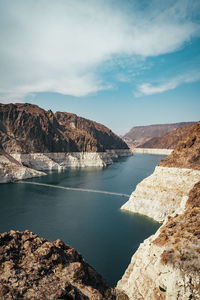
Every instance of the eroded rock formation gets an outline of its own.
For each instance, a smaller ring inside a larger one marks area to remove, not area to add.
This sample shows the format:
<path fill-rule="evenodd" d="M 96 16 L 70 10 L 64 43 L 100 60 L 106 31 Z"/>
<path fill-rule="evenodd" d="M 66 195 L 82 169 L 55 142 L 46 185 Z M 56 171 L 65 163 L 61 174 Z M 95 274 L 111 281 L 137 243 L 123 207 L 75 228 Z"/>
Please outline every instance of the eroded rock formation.
<path fill-rule="evenodd" d="M 152 175 L 139 184 L 129 200 L 122 208 L 136 212 L 142 213 L 164 222 L 156 234 L 145 240 L 133 256 L 131 262 L 122 278 L 118 283 L 117 287 L 126 292 L 130 299 L 137 300 L 143 299 L 146 300 L 177 300 L 200 299 L 200 262 L 199 258 L 200 248 L 200 171 L 200 122 L 196 123 L 191 130 L 177 146 L 173 152 L 169 156 L 162 160 L 160 164 Z"/>
<path fill-rule="evenodd" d="M 137 251 L 133 256 L 130 264 L 121 280 L 118 283 L 117 288 L 125 291 L 130 298 L 134 300 L 140 299 L 149 300 L 189 300 L 187 299 L 196 300 L 200 299 L 200 273 L 199 275 L 200 263 L 199 259 L 200 251 L 200 183 L 199 181 L 190 192 L 184 213 L 167 218 L 165 223 L 156 234 L 147 239 L 142 243 Z"/>
<path fill-rule="evenodd" d="M 68 167 L 85 167 L 89 166 L 96 167 L 103 167 L 113 162 L 116 158 L 131 155 L 131 152 L 125 142 L 116 135 L 109 129 L 103 125 L 80 117 L 74 114 L 62 112 L 58 112 L 55 114 L 51 111 L 46 111 L 36 105 L 28 104 L 0 104 L 0 183 L 10 182 L 21 179 L 44 175 L 34 170 L 59 170 Z"/>
<path fill-rule="evenodd" d="M 107 283 L 83 258 L 76 250 L 59 240 L 54 242 L 50 242 L 45 239 L 41 238 L 29 231 L 22 232 L 16 231 L 11 231 L 0 235 L 0 299 L 4 300 L 19 299 L 28 299 L 35 300 L 42 299 L 46 300 L 65 299 L 87 300 L 88 299 L 95 300 L 112 299 L 127 300 L 128 298 L 125 294 L 113 290 Z"/>
<path fill-rule="evenodd" d="M 116 135 L 109 129 L 103 125 L 77 116 L 75 114 L 58 112 L 55 114 L 51 111 L 46 111 L 35 105 L 29 104 L 0 104 L 0 138 L 1 146 L 7 153 L 25 153 L 78 152 L 82 151 L 87 152 L 101 152 L 110 149 L 129 149 L 125 142 Z"/>

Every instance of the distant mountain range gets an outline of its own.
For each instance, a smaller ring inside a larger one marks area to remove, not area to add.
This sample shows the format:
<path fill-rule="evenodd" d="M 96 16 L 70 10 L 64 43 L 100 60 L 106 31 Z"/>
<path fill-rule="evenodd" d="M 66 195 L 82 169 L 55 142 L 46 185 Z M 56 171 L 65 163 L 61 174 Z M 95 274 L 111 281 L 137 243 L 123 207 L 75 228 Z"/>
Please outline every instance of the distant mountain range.
<path fill-rule="evenodd" d="M 74 114 L 65 112 L 56 112 L 55 114 L 50 110 L 46 111 L 36 105 L 28 104 L 0 104 L 0 147 L 8 153 L 37 153 L 60 152 L 103 152 L 107 150 L 118 149 L 128 149 L 128 145 L 108 128 L 101 124 L 80 117 Z"/>
<path fill-rule="evenodd" d="M 181 123 L 165 124 L 160 124 L 145 126 L 140 126 L 134 127 L 127 133 L 122 137 L 127 144 L 131 147 L 152 148 L 161 148 L 172 149 L 177 145 L 179 141 L 185 133 L 189 130 L 191 125 L 195 123 L 196 122 L 179 122 Z M 178 131 L 175 130 L 181 127 L 183 128 Z M 170 133 L 171 134 L 167 135 L 166 134 L 170 132 Z M 159 137 L 163 137 L 160 140 Z"/>

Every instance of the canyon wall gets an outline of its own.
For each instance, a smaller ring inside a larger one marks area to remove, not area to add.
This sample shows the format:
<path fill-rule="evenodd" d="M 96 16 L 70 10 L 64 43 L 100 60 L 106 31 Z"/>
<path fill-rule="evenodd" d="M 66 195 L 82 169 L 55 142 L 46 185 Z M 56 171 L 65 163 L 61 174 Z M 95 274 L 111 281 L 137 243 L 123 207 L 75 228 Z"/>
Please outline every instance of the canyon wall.
<path fill-rule="evenodd" d="M 136 188 L 132 194 L 128 202 L 124 204 L 122 208 L 130 211 L 144 214 L 157 220 L 164 223 L 157 232 L 157 233 L 144 241 L 133 256 L 131 261 L 123 277 L 118 283 L 117 288 L 126 292 L 130 299 L 137 300 L 177 300 L 200 299 L 200 277 L 199 273 L 200 265 L 199 255 L 200 251 L 200 146 L 200 122 L 198 122 L 186 136 L 179 143 L 173 152 L 167 157 L 162 160 L 152 175 L 142 181 Z"/>
<path fill-rule="evenodd" d="M 9 154 L 4 151 L 0 151 L 0 183 L 5 183 L 28 178 L 41 176 L 46 175 L 44 172 L 40 172 L 38 171 L 53 170 L 62 170 L 69 167 L 73 168 L 80 167 L 105 167 L 115 161 L 121 157 L 133 155 L 129 149 L 120 150 L 115 150 L 111 150 L 104 152 L 73 152 L 51 153 L 33 153 L 27 154 L 15 153 Z"/>
<path fill-rule="evenodd" d="M 118 136 L 105 126 L 99 123 L 83 118 L 71 113 L 63 112 L 54 113 L 49 110 L 47 111 L 35 105 L 24 103 L 19 103 L 15 104 L 0 104 L 0 147 L 8 153 L 19 153 L 23 154 L 34 153 L 83 152 L 103 152 L 107 150 L 120 149 L 129 149 L 126 143 Z"/>
<path fill-rule="evenodd" d="M 120 209 L 142 214 L 152 218 L 159 222 L 164 222 L 165 218 L 170 215 L 183 212 L 185 208 L 185 204 L 188 198 L 189 192 L 198 181 L 200 181 L 200 171 L 190 169 L 170 168 L 157 166 L 153 174 L 148 177 L 138 184 L 135 190 L 131 195 L 129 200 Z"/>
<path fill-rule="evenodd" d="M 3 155 L 0 155 L 0 183 L 4 183 L 13 182 L 17 180 L 26 179 L 30 178 L 43 176 L 46 175 L 44 172 L 38 171 L 34 169 L 29 168 L 11 161 Z"/>

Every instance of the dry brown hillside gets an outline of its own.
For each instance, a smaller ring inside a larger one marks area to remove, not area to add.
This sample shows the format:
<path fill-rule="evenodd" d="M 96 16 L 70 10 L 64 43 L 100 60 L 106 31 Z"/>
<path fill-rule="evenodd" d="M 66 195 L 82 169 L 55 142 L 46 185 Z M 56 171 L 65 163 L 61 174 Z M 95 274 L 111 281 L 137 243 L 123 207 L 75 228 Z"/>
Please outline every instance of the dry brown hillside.
<path fill-rule="evenodd" d="M 192 128 L 193 124 L 188 124 L 183 126 L 182 126 L 167 133 L 160 137 L 155 137 L 149 140 L 145 143 L 139 146 L 142 148 L 146 148 L 165 149 L 174 149 L 177 145 L 187 134 Z"/>
<path fill-rule="evenodd" d="M 187 168 L 192 169 L 200 170 L 200 122 L 198 122 L 194 125 L 193 125 L 191 129 L 185 137 L 184 139 L 179 142 L 177 146 L 171 154 L 165 158 L 161 160 L 160 165 L 160 166 L 169 167 Z"/>
<path fill-rule="evenodd" d="M 19 153 L 70 152 L 77 152 L 84 151 L 91 152 L 104 151 L 110 149 L 128 149 L 127 144 L 120 138 L 116 135 L 108 128 L 101 124 L 76 116 L 75 114 L 58 112 L 55 114 L 50 110 L 46 111 L 36 105 L 28 104 L 0 104 L 0 147 L 9 153 L 19 152 Z"/>

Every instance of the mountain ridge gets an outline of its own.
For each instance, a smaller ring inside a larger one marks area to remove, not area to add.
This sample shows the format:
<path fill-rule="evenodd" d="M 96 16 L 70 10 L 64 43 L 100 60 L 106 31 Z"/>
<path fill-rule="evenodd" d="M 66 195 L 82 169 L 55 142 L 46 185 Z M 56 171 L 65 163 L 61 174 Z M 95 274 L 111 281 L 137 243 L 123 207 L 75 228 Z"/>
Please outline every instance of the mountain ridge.
<path fill-rule="evenodd" d="M 105 152 L 106 150 L 119 149 L 129 149 L 125 142 L 105 126 L 99 123 L 85 119 L 74 114 L 65 112 L 56 112 L 55 114 L 50 110 L 46 111 L 38 106 L 27 103 L 18 103 L 16 104 L 0 104 L 0 145 L 6 152 L 11 153 L 17 152 L 18 153 L 71 152 Z"/>
<path fill-rule="evenodd" d="M 167 133 L 173 130 L 185 125 L 193 124 L 196 122 L 181 122 L 177 123 L 159 124 L 155 124 L 143 126 L 137 126 L 133 127 L 124 135 L 122 137 L 127 144 L 131 147 L 142 147 L 142 145 L 148 141 L 153 138 L 162 136 Z"/>

